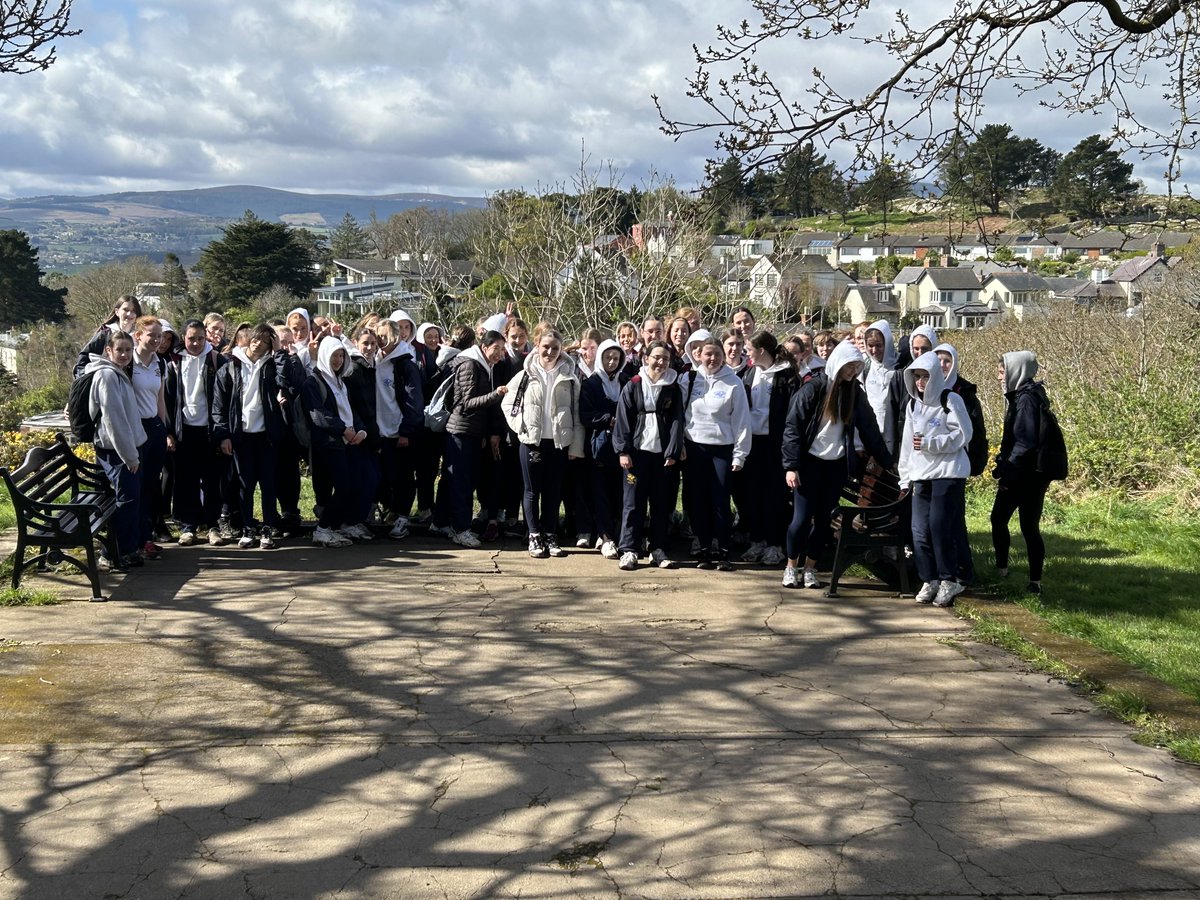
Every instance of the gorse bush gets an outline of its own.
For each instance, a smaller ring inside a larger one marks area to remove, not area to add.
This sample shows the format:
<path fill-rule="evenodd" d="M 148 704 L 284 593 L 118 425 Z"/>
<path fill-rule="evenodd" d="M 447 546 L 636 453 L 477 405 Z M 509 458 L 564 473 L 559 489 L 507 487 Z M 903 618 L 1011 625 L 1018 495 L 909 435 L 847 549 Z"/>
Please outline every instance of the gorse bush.
<path fill-rule="evenodd" d="M 1195 344 L 1200 332 L 1197 271 L 1176 271 L 1162 291 L 1147 298 L 1132 317 L 1122 309 L 1087 310 L 1065 303 L 1044 317 L 1027 317 L 1025 322 L 1007 321 L 986 329 L 945 335 L 959 349 L 963 375 L 978 383 L 992 443 L 998 443 L 1005 403 L 995 375 L 997 364 L 1003 352 L 1024 349 L 1035 351 L 1042 366 L 1038 377 L 1044 380 L 1065 435 L 1071 459 L 1072 479 L 1091 488 L 1136 493 L 1168 489 L 1192 505 L 1200 504 L 1200 362 Z"/>

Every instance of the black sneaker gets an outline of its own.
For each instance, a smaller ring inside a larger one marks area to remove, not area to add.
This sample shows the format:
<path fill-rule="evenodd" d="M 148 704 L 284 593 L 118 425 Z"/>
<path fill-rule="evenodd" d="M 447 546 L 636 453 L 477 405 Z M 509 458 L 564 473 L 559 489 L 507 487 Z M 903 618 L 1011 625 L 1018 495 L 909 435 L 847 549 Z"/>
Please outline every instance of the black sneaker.
<path fill-rule="evenodd" d="M 697 555 L 696 568 L 702 570 L 711 570 L 715 567 L 710 553 L 702 551 Z"/>
<path fill-rule="evenodd" d="M 557 558 L 566 557 L 566 552 L 560 547 L 556 534 L 546 534 L 544 541 L 546 550 L 549 556 Z"/>
<path fill-rule="evenodd" d="M 1042 594 L 1042 590 L 1040 582 L 1032 582 L 1027 583 L 1026 592 L 1032 595 L 1036 595 L 1040 596 Z"/>
<path fill-rule="evenodd" d="M 547 547 L 539 534 L 530 534 L 528 540 L 528 552 L 530 557 L 539 559 L 546 558 L 550 555 Z"/>
<path fill-rule="evenodd" d="M 248 527 L 243 529 L 242 534 L 238 541 L 238 547 L 242 549 L 246 549 L 251 547 L 258 543 L 258 537 L 255 533 L 254 529 Z"/>
<path fill-rule="evenodd" d="M 733 571 L 734 568 L 729 559 L 727 554 L 723 552 L 714 555 L 714 561 L 716 569 L 723 572 Z"/>
<path fill-rule="evenodd" d="M 298 513 L 284 515 L 280 519 L 280 526 L 278 530 L 281 536 L 286 537 L 296 537 L 303 531 L 303 523 Z"/>
<path fill-rule="evenodd" d="M 275 539 L 275 531 L 270 527 L 264 526 L 261 530 L 259 538 L 259 545 L 260 549 L 265 550 L 276 549 L 278 545 Z"/>
<path fill-rule="evenodd" d="M 126 568 L 136 568 L 144 566 L 145 562 L 142 556 L 135 552 L 124 557 L 121 564 Z"/>

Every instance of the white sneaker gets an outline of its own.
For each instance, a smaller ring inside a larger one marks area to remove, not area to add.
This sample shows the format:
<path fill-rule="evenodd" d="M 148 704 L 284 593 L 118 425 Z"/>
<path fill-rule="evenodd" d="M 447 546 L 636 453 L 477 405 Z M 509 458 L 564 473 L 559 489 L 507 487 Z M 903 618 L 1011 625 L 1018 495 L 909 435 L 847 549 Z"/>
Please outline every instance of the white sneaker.
<path fill-rule="evenodd" d="M 814 569 L 805 566 L 802 571 L 802 582 L 804 588 L 812 589 L 821 587 L 821 583 Z"/>
<path fill-rule="evenodd" d="M 782 582 L 782 586 L 790 588 L 796 588 L 799 584 L 797 574 L 797 568 L 794 566 L 785 566 Z"/>
<path fill-rule="evenodd" d="M 183 530 L 180 534 L 178 541 L 180 546 L 188 546 L 193 545 L 196 541 L 196 534 L 194 530 Z"/>
<path fill-rule="evenodd" d="M 544 544 L 550 557 L 560 558 L 566 556 L 565 552 L 558 543 L 556 535 L 552 534 L 548 534 L 544 536 Z"/>
<path fill-rule="evenodd" d="M 478 536 L 474 534 L 471 530 L 468 529 L 457 533 L 452 537 L 453 542 L 461 546 L 468 548 L 477 548 L 481 546 L 481 542 Z"/>
<path fill-rule="evenodd" d="M 351 545 L 354 542 L 340 533 L 340 532 L 318 526 L 314 531 L 312 538 L 314 545 L 329 547 L 343 547 Z"/>
<path fill-rule="evenodd" d="M 357 523 L 349 527 L 353 537 L 364 542 L 374 540 L 376 534 L 364 523 Z"/>
<path fill-rule="evenodd" d="M 361 539 L 351 526 L 347 525 L 343 525 L 334 531 L 336 533 L 352 543 Z"/>
<path fill-rule="evenodd" d="M 964 586 L 957 581 L 951 580 L 941 581 L 936 597 L 933 601 L 933 605 L 939 607 L 948 607 L 953 605 L 955 598 L 965 590 Z"/>
<path fill-rule="evenodd" d="M 752 543 L 748 548 L 740 557 L 741 561 L 751 563 L 763 561 L 763 554 L 766 548 L 765 542 L 758 541 Z"/>
<path fill-rule="evenodd" d="M 939 591 L 940 585 L 939 581 L 935 580 L 930 582 L 925 583 L 915 596 L 915 602 L 923 604 L 928 604 L 933 602 Z"/>
<path fill-rule="evenodd" d="M 430 529 L 431 534 L 445 537 L 453 541 L 456 537 L 456 533 L 451 525 L 445 525 L 447 526 L 437 527 L 435 526 Z"/>
<path fill-rule="evenodd" d="M 667 556 L 662 549 L 656 549 L 652 551 L 650 559 L 653 566 L 664 569 L 669 569 L 673 568 L 674 564 Z"/>
<path fill-rule="evenodd" d="M 575 543 L 576 548 L 585 549 L 589 548 L 592 543 L 591 535 L 587 533 L 578 533 Z"/>
<path fill-rule="evenodd" d="M 762 555 L 761 562 L 765 565 L 774 566 L 785 562 L 786 557 L 782 548 L 777 546 L 767 546 Z"/>
<path fill-rule="evenodd" d="M 395 521 L 387 536 L 392 539 L 402 539 L 408 536 L 410 532 L 409 525 L 410 527 L 409 519 L 404 516 L 398 516 Z"/>
<path fill-rule="evenodd" d="M 609 540 L 602 543 L 600 547 L 600 551 L 603 558 L 608 559 L 617 559 L 620 555 L 618 548 L 615 542 Z"/>
<path fill-rule="evenodd" d="M 631 551 L 626 551 L 620 555 L 619 568 L 623 570 L 632 570 L 636 569 L 637 563 L 637 557 L 635 553 Z"/>

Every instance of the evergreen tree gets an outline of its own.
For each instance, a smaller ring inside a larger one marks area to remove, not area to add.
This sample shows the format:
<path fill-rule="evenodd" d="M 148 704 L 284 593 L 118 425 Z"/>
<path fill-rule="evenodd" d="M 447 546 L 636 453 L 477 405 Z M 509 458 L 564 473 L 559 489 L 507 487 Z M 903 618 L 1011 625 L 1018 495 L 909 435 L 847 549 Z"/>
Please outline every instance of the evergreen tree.
<path fill-rule="evenodd" d="M 808 217 L 816 215 L 824 209 L 833 208 L 827 204 L 833 197 L 829 183 L 836 176 L 833 165 L 829 163 L 824 155 L 816 152 L 813 144 L 809 142 L 795 147 L 784 156 L 777 174 L 775 185 L 775 198 L 777 207 L 787 214 L 799 217 Z"/>
<path fill-rule="evenodd" d="M 1084 139 L 1061 160 L 1051 189 L 1051 199 L 1059 210 L 1080 217 L 1102 218 L 1123 212 L 1130 205 L 1139 188 L 1139 184 L 1132 180 L 1133 165 L 1122 160 L 1119 153 L 1112 149 L 1112 141 L 1095 134 Z"/>
<path fill-rule="evenodd" d="M 1058 154 L 1035 139 L 1023 139 L 1015 135 L 1009 125 L 991 124 L 984 127 L 972 143 L 956 143 L 945 156 L 942 166 L 942 177 L 949 193 L 983 205 L 993 214 L 1000 214 L 1002 202 L 1012 202 L 1033 183 L 1045 184 L 1047 167 L 1057 165 Z"/>
<path fill-rule="evenodd" d="M 860 200 L 869 207 L 879 209 L 885 214 L 890 211 L 891 201 L 909 195 L 911 188 L 911 179 L 906 171 L 896 166 L 890 157 L 884 157 L 861 187 Z"/>
<path fill-rule="evenodd" d="M 711 163 L 707 166 L 706 184 L 703 189 L 703 197 L 711 206 L 716 217 L 724 217 L 736 205 L 744 202 L 748 199 L 743 168 L 737 157 L 731 156 L 719 164 Z"/>
<path fill-rule="evenodd" d="M 42 284 L 43 272 L 40 268 L 37 249 L 31 245 L 27 234 L 18 230 L 0 230 L 0 327 L 6 328 L 34 321 L 59 321 L 65 317 L 65 288 L 53 289 Z"/>
<path fill-rule="evenodd" d="M 199 264 L 207 295 L 218 308 L 246 304 L 250 299 L 277 284 L 282 285 L 297 297 L 306 297 L 320 282 L 310 247 L 312 240 L 307 241 L 284 225 L 261 220 L 248 209 L 242 218 L 223 229 L 223 237 L 209 244 L 202 253 Z"/>
<path fill-rule="evenodd" d="M 164 257 L 160 278 L 163 283 L 161 298 L 164 303 L 178 304 L 186 300 L 189 294 L 189 281 L 187 273 L 176 254 L 168 252 Z"/>
<path fill-rule="evenodd" d="M 364 228 L 360 226 L 356 219 L 351 213 L 347 212 L 340 223 L 332 232 L 330 236 L 330 254 L 333 259 L 363 259 L 369 257 L 373 248 L 372 241 Z"/>

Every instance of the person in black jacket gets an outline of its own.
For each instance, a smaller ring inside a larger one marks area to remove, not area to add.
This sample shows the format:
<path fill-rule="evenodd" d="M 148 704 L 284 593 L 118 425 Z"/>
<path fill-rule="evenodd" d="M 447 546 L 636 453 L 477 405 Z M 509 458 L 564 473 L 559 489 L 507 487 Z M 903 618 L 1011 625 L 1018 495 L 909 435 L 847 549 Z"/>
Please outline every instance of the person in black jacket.
<path fill-rule="evenodd" d="M 471 548 L 480 547 L 480 539 L 470 528 L 473 510 L 472 501 L 485 452 L 494 460 L 499 459 L 501 435 L 508 430 L 499 407 L 508 387 L 494 380 L 493 369 L 505 356 L 505 340 L 503 334 L 490 330 L 484 333 L 480 344 L 463 351 L 453 362 L 453 393 L 452 410 L 446 426 L 444 464 L 435 513 L 435 528 L 461 546 Z"/>
<path fill-rule="evenodd" d="M 234 347 L 229 360 L 219 371 L 215 383 L 213 418 L 213 439 L 222 453 L 233 460 L 240 488 L 243 531 L 239 546 L 248 547 L 256 535 L 261 549 L 273 549 L 277 544 L 278 514 L 276 506 L 276 443 L 283 437 L 288 425 L 279 404 L 280 389 L 289 375 L 288 368 L 295 359 L 277 348 L 277 338 L 271 326 L 261 323 L 252 330 L 248 345 Z M 255 488 L 260 489 L 263 524 L 260 531 L 252 524 Z"/>
<path fill-rule="evenodd" d="M 422 373 L 409 343 L 402 340 L 396 322 L 381 322 L 377 329 L 381 346 L 375 366 L 374 400 L 375 418 L 378 428 L 382 482 L 379 494 L 381 504 L 393 522 L 389 537 L 401 540 L 409 534 L 409 519 L 416 493 L 417 440 L 424 423 L 425 398 Z"/>
<path fill-rule="evenodd" d="M 583 382 L 580 395 L 580 415 L 587 433 L 589 486 L 594 525 L 602 556 L 608 559 L 618 559 L 619 522 L 617 517 L 621 509 L 621 468 L 613 447 L 612 439 L 623 382 L 624 351 L 616 341 L 610 339 L 602 342 L 598 347 L 596 371 Z"/>
<path fill-rule="evenodd" d="M 783 545 L 787 527 L 787 488 L 780 474 L 783 434 L 792 398 L 800 386 L 800 380 L 791 358 L 771 332 L 759 331 L 749 338 L 749 365 L 741 372 L 750 404 L 752 440 L 751 451 L 742 474 L 744 503 L 748 514 L 750 546 L 742 557 L 743 561 L 777 565 L 785 560 Z"/>
<path fill-rule="evenodd" d="M 629 570 L 636 568 L 648 502 L 650 510 L 651 561 L 656 567 L 670 568 L 672 564 L 666 553 L 668 530 L 674 499 L 676 482 L 663 471 L 678 465 L 684 453 L 684 402 L 676 371 L 670 368 L 672 352 L 665 342 L 656 339 L 643 347 L 643 366 L 621 391 L 612 441 L 624 474 L 623 501 L 619 568 Z"/>
<path fill-rule="evenodd" d="M 793 517 L 787 532 L 787 560 L 782 584 L 786 587 L 803 587 L 821 587 L 815 571 L 816 559 L 830 536 L 832 510 L 857 458 L 854 449 L 856 433 L 871 456 L 887 469 L 894 468 L 894 459 L 883 441 L 874 414 L 858 379 L 866 361 L 850 341 L 842 341 L 828 358 L 825 374 L 815 376 L 798 390 L 790 405 L 783 435 L 782 462 L 787 486 L 793 490 Z M 802 575 L 797 571 L 800 559 L 805 560 Z"/>
<path fill-rule="evenodd" d="M 73 378 L 78 378 L 94 356 L 102 356 L 108 344 L 110 334 L 121 331 L 132 336 L 137 319 L 143 315 L 142 306 L 139 300 L 133 295 L 123 295 L 118 297 L 111 314 L 101 325 L 81 350 L 73 371 Z"/>
<path fill-rule="evenodd" d="M 340 338 L 325 335 L 318 346 L 316 365 L 307 378 L 301 392 L 301 404 L 310 433 L 310 451 L 316 502 L 320 509 L 318 525 L 313 534 L 313 543 L 319 546 L 340 547 L 358 540 L 370 540 L 374 536 L 364 524 L 378 482 L 370 477 L 372 472 L 367 445 L 369 434 L 361 409 L 356 409 L 346 379 L 354 367 Z"/>
<path fill-rule="evenodd" d="M 1018 512 L 1020 529 L 1026 544 L 1029 563 L 1028 591 L 1040 595 L 1046 547 L 1040 531 L 1040 522 L 1049 481 L 1036 470 L 1042 405 L 1049 403 L 1042 383 L 1033 380 L 1040 366 L 1032 351 L 1016 351 L 1003 354 L 997 372 L 997 378 L 1007 402 L 1000 446 L 993 471 L 998 487 L 991 514 L 992 537 L 998 574 L 1007 577 L 1011 538 L 1008 525 L 1014 511 Z"/>
<path fill-rule="evenodd" d="M 209 529 L 209 542 L 214 545 L 224 543 L 217 528 L 221 502 L 222 466 L 212 436 L 215 387 L 218 372 L 225 361 L 207 340 L 205 325 L 198 320 L 189 320 L 184 327 L 182 351 L 171 358 L 167 368 L 165 395 L 169 429 L 174 438 L 176 471 L 173 487 L 173 505 L 175 517 L 180 526 L 179 544 L 186 546 L 196 542 L 198 526 L 207 525 Z"/>

